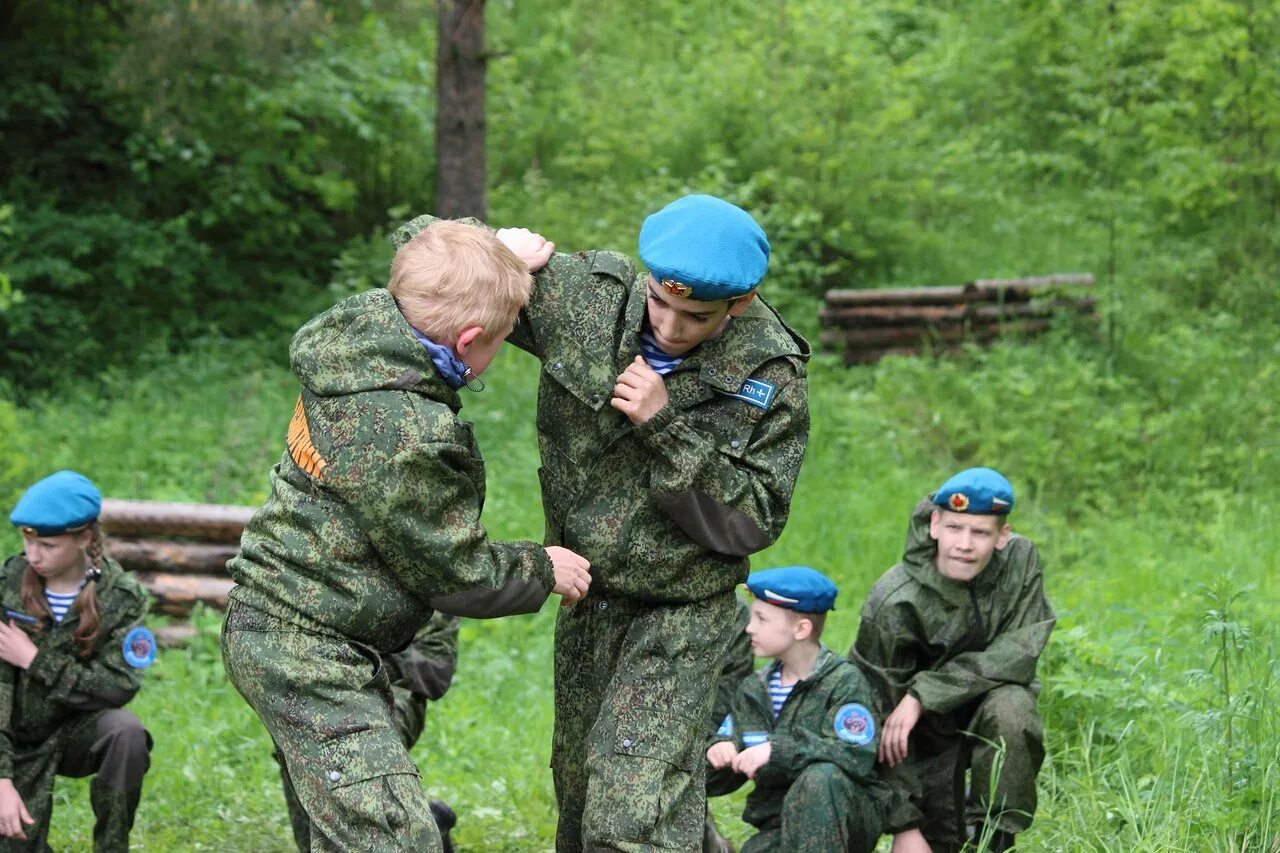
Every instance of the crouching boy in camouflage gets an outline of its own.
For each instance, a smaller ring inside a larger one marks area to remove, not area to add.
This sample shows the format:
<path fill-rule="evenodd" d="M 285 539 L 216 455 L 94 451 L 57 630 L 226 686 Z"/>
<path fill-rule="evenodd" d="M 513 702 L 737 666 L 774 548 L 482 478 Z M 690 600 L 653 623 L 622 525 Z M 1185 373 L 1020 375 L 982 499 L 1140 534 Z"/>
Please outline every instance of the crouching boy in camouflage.
<path fill-rule="evenodd" d="M 746 583 L 755 597 L 747 630 L 754 653 L 775 661 L 741 682 L 729 716 L 705 755 L 714 775 L 736 774 L 738 786 L 749 777 L 756 785 L 747 799 L 744 820 L 760 830 L 743 846 L 743 853 L 831 853 L 873 850 L 882 831 L 886 793 L 875 772 L 877 733 L 870 685 L 856 666 L 820 644 L 826 613 L 833 608 L 837 589 L 827 577 L 809 567 L 788 567 L 753 573 Z"/>
<path fill-rule="evenodd" d="M 994 852 L 1012 848 L 1015 834 L 1029 828 L 1036 806 L 1036 777 L 1044 756 L 1042 723 L 1036 709 L 1035 669 L 1056 619 L 1044 595 L 1041 566 L 1034 544 L 1010 532 L 1006 517 L 1015 501 L 1010 483 L 993 469 L 975 468 L 960 472 L 918 505 L 912 514 L 903 560 L 877 581 L 864 604 L 859 632 L 850 656 L 878 683 L 892 712 L 886 719 L 879 752 L 882 763 L 899 769 L 888 776 L 898 793 L 889 821 L 896 853 L 959 850 L 969 833 L 986 838 Z M 965 770 L 972 766 L 971 803 L 964 807 Z M 994 768 L 999 751 L 1004 754 L 998 776 Z"/>
<path fill-rule="evenodd" d="M 531 279 L 524 265 L 487 230 L 442 221 L 400 248 L 394 259 L 389 287 L 350 297 L 304 325 L 291 344 L 291 364 L 303 387 L 288 431 L 287 448 L 270 474 L 271 495 L 245 528 L 239 554 L 227 564 L 235 581 L 221 639 L 227 675 L 263 721 L 283 759 L 288 777 L 310 821 L 312 850 L 440 850 L 441 843 L 417 774 L 393 721 L 390 676 L 383 657 L 405 648 L 435 610 L 482 617 L 537 611 L 550 591 L 572 602 L 585 593 L 589 580 L 586 561 L 566 549 L 527 542 L 490 542 L 480 522 L 486 475 L 469 423 L 459 419 L 459 388 L 487 368 L 530 293 Z"/>

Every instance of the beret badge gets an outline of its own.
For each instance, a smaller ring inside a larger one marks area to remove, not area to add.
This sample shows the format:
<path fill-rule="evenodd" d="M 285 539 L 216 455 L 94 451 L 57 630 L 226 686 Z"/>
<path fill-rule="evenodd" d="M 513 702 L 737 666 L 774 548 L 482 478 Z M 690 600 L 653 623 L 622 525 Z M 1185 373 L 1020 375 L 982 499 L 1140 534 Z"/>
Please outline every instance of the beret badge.
<path fill-rule="evenodd" d="M 691 297 L 693 292 L 693 287 L 673 279 L 665 278 L 659 281 L 663 288 L 669 293 L 676 296 L 685 297 Z"/>
<path fill-rule="evenodd" d="M 949 497 L 948 502 L 951 509 L 956 512 L 964 512 L 968 509 L 970 502 L 968 497 L 964 494 L 960 492 L 956 492 Z"/>

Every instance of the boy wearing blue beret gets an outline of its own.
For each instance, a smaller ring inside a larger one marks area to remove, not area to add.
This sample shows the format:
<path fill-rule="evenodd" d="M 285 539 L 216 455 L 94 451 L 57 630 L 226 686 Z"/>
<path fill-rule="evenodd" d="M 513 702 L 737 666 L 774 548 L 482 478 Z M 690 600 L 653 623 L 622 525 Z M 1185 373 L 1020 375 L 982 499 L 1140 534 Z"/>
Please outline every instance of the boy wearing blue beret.
<path fill-rule="evenodd" d="M 22 534 L 23 553 L 9 558 L 0 570 L 0 714 L 0 838 L 0 849 L 47 850 L 55 776 L 91 777 L 90 798 L 95 818 L 92 847 L 98 851 L 126 851 L 148 766 L 152 739 L 137 716 L 124 708 L 142 686 L 142 672 L 155 658 L 155 640 L 142 624 L 150 599 L 141 584 L 105 553 L 99 517 L 102 498 L 92 481 L 74 471 L 59 471 L 26 489 L 8 518 Z M 88 839 L 80 839 L 79 847 L 89 849 Z"/>
<path fill-rule="evenodd" d="M 858 668 L 820 643 L 826 613 L 834 608 L 837 587 L 819 571 L 804 567 L 785 567 L 751 574 L 746 584 L 755 597 L 747 630 L 754 653 L 774 661 L 739 685 L 730 720 L 716 734 L 705 756 L 713 771 L 733 771 L 739 787 L 748 777 L 757 783 L 746 802 L 743 819 L 759 830 L 743 847 L 743 853 L 774 851 L 825 853 L 873 850 L 881 833 L 888 793 L 879 781 L 875 769 L 878 728 L 870 685 Z"/>
<path fill-rule="evenodd" d="M 704 827 L 705 779 L 703 748 L 718 675 L 734 637 L 735 589 L 748 575 L 748 556 L 776 541 L 786 521 L 809 430 L 805 364 L 811 350 L 757 294 L 771 251 L 763 231 L 746 211 L 713 196 L 695 195 L 678 199 L 644 220 L 638 250 L 649 272 L 616 252 L 553 253 L 554 245 L 521 228 L 498 234 L 537 273 L 534 292 L 509 339 L 542 361 L 537 417 L 546 542 L 572 548 L 592 563 L 592 589 L 585 600 L 558 613 L 555 661 L 555 723 L 552 762 L 559 812 L 557 850 L 698 848 Z M 422 217 L 402 228 L 395 239 L 405 239 L 431 219 Z"/>
<path fill-rule="evenodd" d="M 990 468 L 972 468 L 955 475 L 919 504 L 912 515 L 903 560 L 875 583 L 864 604 L 858 636 L 849 655 L 878 683 L 885 707 L 894 709 L 885 722 L 878 758 L 888 767 L 896 795 L 889 821 L 896 853 L 960 850 L 970 833 L 998 852 L 1013 847 L 1015 834 L 1028 829 L 1036 806 L 1036 777 L 1044 756 L 1042 723 L 1036 708 L 1036 666 L 1056 619 L 1046 598 L 1037 548 L 1026 538 L 1012 534 L 1006 521 L 1015 501 L 1011 484 Z M 965 768 L 971 769 L 972 803 L 963 804 Z M 1002 748 L 1000 773 L 993 767 Z"/>

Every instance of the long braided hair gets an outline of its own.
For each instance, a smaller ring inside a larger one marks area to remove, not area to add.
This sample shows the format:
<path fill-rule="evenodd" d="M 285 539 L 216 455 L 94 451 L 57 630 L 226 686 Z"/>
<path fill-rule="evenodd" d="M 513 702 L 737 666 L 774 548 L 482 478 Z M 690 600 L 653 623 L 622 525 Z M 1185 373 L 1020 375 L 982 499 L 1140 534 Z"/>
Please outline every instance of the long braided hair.
<path fill-rule="evenodd" d="M 96 594 L 96 578 L 100 576 L 104 554 L 104 537 L 100 523 L 95 521 L 86 529 L 90 534 L 90 539 L 86 552 L 90 569 L 83 587 L 75 600 L 73 607 L 80 620 L 73 634 L 73 642 L 82 658 L 89 658 L 101 631 L 101 623 Z M 28 565 L 23 573 L 20 591 L 23 608 L 25 612 L 39 619 L 39 623 L 29 627 L 36 632 L 43 631 L 53 623 L 53 615 L 44 593 L 44 580 Z"/>

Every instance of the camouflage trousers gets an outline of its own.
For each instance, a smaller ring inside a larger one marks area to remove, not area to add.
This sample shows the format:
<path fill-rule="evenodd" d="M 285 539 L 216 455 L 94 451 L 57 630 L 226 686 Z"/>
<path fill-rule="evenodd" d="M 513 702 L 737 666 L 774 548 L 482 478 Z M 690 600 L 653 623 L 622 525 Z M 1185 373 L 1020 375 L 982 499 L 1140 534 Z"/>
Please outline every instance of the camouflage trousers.
<path fill-rule="evenodd" d="M 734 632 L 735 597 L 731 591 L 701 602 L 669 605 L 630 602 L 593 595 L 559 612 L 555 641 L 555 722 L 552 763 L 559 813 L 557 851 L 637 851 L 663 848 L 696 851 L 701 847 L 706 809 L 704 745 L 715 687 Z"/>
<path fill-rule="evenodd" d="M 236 602 L 229 606 L 221 640 L 224 664 L 229 679 L 261 719 L 281 755 L 287 776 L 308 818 L 312 851 L 422 851 L 440 853 L 441 840 L 419 781 L 419 774 L 395 727 L 390 680 L 377 651 L 354 642 L 310 633 Z"/>
<path fill-rule="evenodd" d="M 24 830 L 28 841 L 0 839 L 0 851 L 46 851 L 55 775 L 77 778 L 94 775 L 90 786 L 90 800 L 95 816 L 92 847 L 96 853 L 114 853 L 128 850 L 128 840 L 141 795 L 143 779 L 150 765 L 151 737 L 134 713 L 121 708 L 80 714 L 65 724 L 49 740 L 28 746 L 18 744 L 15 751 L 13 782 L 34 822 Z"/>
<path fill-rule="evenodd" d="M 1044 758 L 1043 729 L 1033 690 L 1017 685 L 1005 685 L 989 692 L 973 706 L 951 715 L 924 714 L 910 738 L 911 770 L 918 777 L 923 801 L 917 805 L 925 819 L 919 827 L 935 851 L 959 850 L 967 836 L 966 825 L 986 825 L 1015 834 L 1029 828 L 1037 805 L 1036 778 Z M 971 769 L 968 804 L 965 800 L 965 768 Z"/>
<path fill-rule="evenodd" d="M 760 828 L 758 832 L 743 845 L 742 853 L 837 853 L 869 853 L 874 850 L 884 826 L 884 806 L 879 793 L 855 781 L 833 764 L 820 761 L 804 769 L 785 792 L 778 817 Z"/>
<path fill-rule="evenodd" d="M 406 750 L 410 750 L 419 738 L 424 727 L 426 711 L 426 700 L 399 686 L 392 686 L 394 704 L 393 723 Z M 299 851 L 309 851 L 311 847 L 311 834 L 310 819 L 299 801 L 288 774 L 280 750 L 276 748 L 272 755 L 280 766 L 283 791 L 295 843 Z"/>

